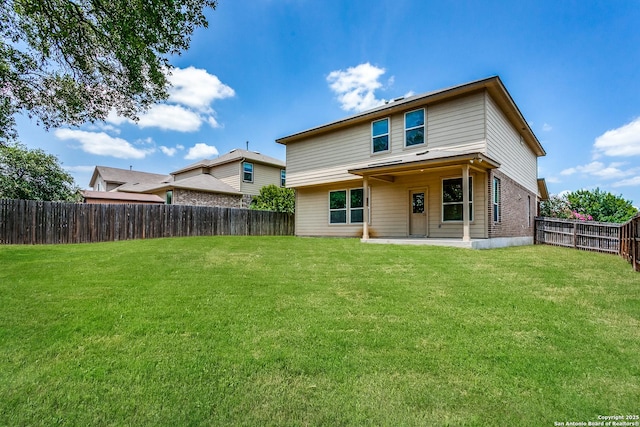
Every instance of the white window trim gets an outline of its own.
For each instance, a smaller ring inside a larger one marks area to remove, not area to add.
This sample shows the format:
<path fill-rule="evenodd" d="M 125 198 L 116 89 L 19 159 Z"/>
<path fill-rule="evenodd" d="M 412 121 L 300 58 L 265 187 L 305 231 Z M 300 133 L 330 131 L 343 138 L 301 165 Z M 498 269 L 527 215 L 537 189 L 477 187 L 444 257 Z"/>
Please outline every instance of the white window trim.
<path fill-rule="evenodd" d="M 242 181 L 248 183 L 253 183 L 254 181 L 254 173 L 255 171 L 253 163 L 244 161 L 241 165 L 242 175 Z M 251 165 L 251 180 L 246 180 L 245 177 L 245 168 L 244 170 L 245 165 Z"/>
<path fill-rule="evenodd" d="M 359 225 L 364 223 L 364 219 L 365 209 L 367 209 L 365 195 L 363 187 L 357 187 L 355 188 L 344 189 L 330 190 L 328 193 L 328 224 L 332 226 Z M 335 209 L 331 209 L 331 193 L 338 192 L 342 192 L 343 190 L 346 194 L 345 195 L 346 199 L 345 204 L 345 208 Z M 351 208 L 351 191 L 355 190 L 363 190 L 363 206 L 359 207 Z M 331 213 L 339 211 L 345 211 L 346 222 L 334 223 L 331 222 Z M 361 209 L 363 212 L 363 222 L 351 222 L 351 211 L 357 209 Z"/>
<path fill-rule="evenodd" d="M 366 195 L 362 186 L 357 188 L 353 188 L 349 189 L 348 194 L 349 195 L 348 200 L 348 216 L 349 224 L 364 224 L 364 217 L 366 205 Z M 351 192 L 355 190 L 362 190 L 362 206 L 358 207 L 351 207 Z M 353 210 L 362 210 L 362 216 L 363 220 L 360 222 L 351 222 L 351 215 Z"/>
<path fill-rule="evenodd" d="M 286 171 L 285 169 L 281 169 L 280 172 L 280 186 L 282 187 L 286 187 Z"/>
<path fill-rule="evenodd" d="M 444 180 L 462 179 L 462 176 L 453 176 L 449 177 L 442 178 L 440 191 L 441 203 L 441 223 L 452 224 L 461 224 L 465 221 L 463 220 L 444 220 L 444 205 L 464 204 L 464 202 L 449 202 L 445 203 L 443 198 L 444 188 Z M 469 178 L 471 181 L 470 195 L 471 197 L 469 201 L 470 207 L 470 211 L 472 218 L 469 222 L 473 224 L 475 220 L 474 209 L 474 202 L 473 198 L 474 190 L 473 183 L 475 180 L 473 176 L 469 174 Z"/>
<path fill-rule="evenodd" d="M 495 177 L 493 179 L 492 197 L 493 207 L 493 219 L 492 217 L 494 223 L 501 223 L 501 211 L 500 207 L 501 191 L 501 182 L 499 178 Z"/>
<path fill-rule="evenodd" d="M 335 190 L 330 190 L 328 193 L 328 218 L 327 218 L 329 226 L 335 226 L 348 225 L 348 205 L 349 205 L 348 201 L 348 197 L 349 193 L 347 189 L 339 189 Z M 345 207 L 338 209 L 331 209 L 331 194 L 336 192 L 345 192 Z M 331 222 L 331 216 L 332 212 L 338 212 L 341 211 L 345 211 L 345 222 L 337 222 L 335 223 Z"/>
<path fill-rule="evenodd" d="M 417 109 L 405 112 L 403 118 L 403 129 L 404 149 L 410 149 L 416 147 L 422 147 L 426 144 L 427 140 L 426 127 L 427 118 L 426 107 Z M 408 146 L 407 141 L 406 134 L 407 136 L 407 131 L 423 127 L 423 143 L 419 144 L 416 144 Z M 424 123 L 421 125 L 408 128 L 406 126 L 406 116 L 409 114 L 421 110 L 423 111 L 423 119 Z"/>
<path fill-rule="evenodd" d="M 390 117 L 385 117 L 377 120 L 373 120 L 370 125 L 370 149 L 372 155 L 377 155 L 383 153 L 387 153 L 391 151 L 391 121 Z M 387 150 L 374 151 L 374 137 L 386 136 L 387 136 Z M 378 122 L 387 120 L 387 133 L 374 136 L 373 127 L 374 123 Z"/>

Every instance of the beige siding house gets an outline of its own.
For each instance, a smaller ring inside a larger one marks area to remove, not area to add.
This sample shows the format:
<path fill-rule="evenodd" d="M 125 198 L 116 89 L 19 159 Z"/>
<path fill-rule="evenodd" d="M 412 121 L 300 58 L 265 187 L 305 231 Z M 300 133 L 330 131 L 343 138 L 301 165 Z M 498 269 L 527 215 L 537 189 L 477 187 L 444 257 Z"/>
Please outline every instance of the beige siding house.
<path fill-rule="evenodd" d="M 402 238 L 455 239 L 465 242 L 476 242 L 475 248 L 533 243 L 533 220 L 539 199 L 546 194 L 545 182 L 537 178 L 537 158 L 546 154 L 499 77 L 492 77 L 439 91 L 395 100 L 375 109 L 331 123 L 278 139 L 278 143 L 286 145 L 287 169 L 287 186 L 296 189 L 296 234 L 300 236 L 351 236 L 365 239 Z"/>
<path fill-rule="evenodd" d="M 90 184 L 96 191 L 100 188 L 104 191 L 123 194 L 139 194 L 152 195 L 170 204 L 205 206 L 248 207 L 253 197 L 259 194 L 261 187 L 271 184 L 285 186 L 285 163 L 277 159 L 255 152 L 239 149 L 235 149 L 212 160 L 205 159 L 173 172 L 166 176 L 99 166 L 95 170 Z M 93 198 L 107 204 L 118 197 Z"/>

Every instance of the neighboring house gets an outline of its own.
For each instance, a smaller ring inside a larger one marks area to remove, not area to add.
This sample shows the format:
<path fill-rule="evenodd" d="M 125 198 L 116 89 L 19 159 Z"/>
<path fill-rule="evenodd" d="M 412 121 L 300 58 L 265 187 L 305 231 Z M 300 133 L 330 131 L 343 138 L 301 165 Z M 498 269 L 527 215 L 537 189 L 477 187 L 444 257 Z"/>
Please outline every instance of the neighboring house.
<path fill-rule="evenodd" d="M 482 247 L 533 243 L 533 227 L 539 199 L 547 192 L 544 181 L 537 178 L 537 158 L 545 152 L 498 76 L 446 89 L 395 100 L 375 109 L 276 140 L 286 146 L 287 170 L 287 186 L 296 190 L 296 236 L 347 236 L 404 238 L 408 237 L 451 238 L 467 241 L 485 239 Z"/>
<path fill-rule="evenodd" d="M 235 149 L 212 160 L 202 160 L 173 172 L 169 175 L 156 175 L 155 180 L 146 180 L 144 176 L 139 176 L 112 189 L 116 192 L 145 194 L 156 195 L 169 204 L 236 207 L 248 207 L 253 197 L 257 195 L 263 186 L 271 184 L 285 186 L 285 163 L 277 159 L 254 152 L 240 149 Z"/>
<path fill-rule="evenodd" d="M 96 166 L 89 184 L 93 191 L 112 191 L 127 183 L 156 183 L 161 181 L 166 178 L 166 175 L 157 174 L 131 170 L 132 169 L 122 169 L 103 166 Z"/>
<path fill-rule="evenodd" d="M 147 194 L 138 194 L 119 192 L 115 192 L 82 190 L 81 193 L 84 203 L 91 204 L 164 204 L 165 200 L 157 195 Z"/>

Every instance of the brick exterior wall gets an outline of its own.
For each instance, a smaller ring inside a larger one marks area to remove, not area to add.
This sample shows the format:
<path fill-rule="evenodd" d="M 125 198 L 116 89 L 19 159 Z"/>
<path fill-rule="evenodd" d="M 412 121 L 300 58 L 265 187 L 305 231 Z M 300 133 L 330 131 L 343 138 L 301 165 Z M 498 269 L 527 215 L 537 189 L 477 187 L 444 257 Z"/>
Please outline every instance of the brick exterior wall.
<path fill-rule="evenodd" d="M 249 194 L 243 194 L 242 199 L 242 205 L 241 207 L 245 208 L 249 208 L 252 200 L 254 196 Z"/>
<path fill-rule="evenodd" d="M 242 203 L 243 196 L 239 195 L 234 195 L 215 193 L 199 192 L 199 191 L 180 189 L 174 189 L 172 203 L 176 205 L 208 206 L 229 207 L 236 208 L 245 207 Z"/>
<path fill-rule="evenodd" d="M 488 238 L 509 237 L 534 237 L 534 219 L 536 215 L 537 207 L 537 195 L 528 190 L 505 175 L 497 170 L 493 170 L 489 175 L 488 186 L 489 201 L 487 209 L 489 222 L 488 233 Z M 499 222 L 494 222 L 493 191 L 493 181 L 494 177 L 500 179 L 500 189 L 499 218 Z"/>

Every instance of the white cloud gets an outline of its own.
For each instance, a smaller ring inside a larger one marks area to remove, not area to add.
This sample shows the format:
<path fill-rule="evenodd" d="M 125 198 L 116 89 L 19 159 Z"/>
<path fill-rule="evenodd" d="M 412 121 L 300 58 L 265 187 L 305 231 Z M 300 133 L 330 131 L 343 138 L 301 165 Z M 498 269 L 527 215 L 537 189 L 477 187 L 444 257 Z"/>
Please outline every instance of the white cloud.
<path fill-rule="evenodd" d="M 209 116 L 206 120 L 209 125 L 213 128 L 220 128 L 221 126 L 213 116 Z"/>
<path fill-rule="evenodd" d="M 640 176 L 636 176 L 634 177 L 622 180 L 612 184 L 613 187 L 634 186 L 640 186 Z"/>
<path fill-rule="evenodd" d="M 70 172 L 85 173 L 89 172 L 93 172 L 95 168 L 95 166 L 63 166 L 64 169 Z"/>
<path fill-rule="evenodd" d="M 113 125 L 118 126 L 124 123 L 137 124 L 141 128 L 153 127 L 171 131 L 186 132 L 197 131 L 204 121 L 214 128 L 222 127 L 212 115 L 215 113 L 210 104 L 217 99 L 223 99 L 235 96 L 235 91 L 230 87 L 222 83 L 217 76 L 210 74 L 205 70 L 189 67 L 185 69 L 175 68 L 167 78 L 172 85 L 169 89 L 169 99 L 164 103 L 154 105 L 147 111 L 140 114 L 137 122 L 117 115 L 116 111 L 111 111 L 106 120 L 111 125 L 105 125 L 107 130 L 118 131 Z"/>
<path fill-rule="evenodd" d="M 542 130 L 546 132 L 552 131 L 553 127 L 547 123 L 544 123 L 542 127 Z"/>
<path fill-rule="evenodd" d="M 159 146 L 160 151 L 166 155 L 171 157 L 175 155 L 178 151 L 184 150 L 186 148 L 182 145 L 178 143 L 175 147 Z"/>
<path fill-rule="evenodd" d="M 154 106 L 147 112 L 139 117 L 138 125 L 142 128 L 155 127 L 166 130 L 171 130 L 183 132 L 190 132 L 198 130 L 202 122 L 202 118 L 196 113 L 181 106 L 175 105 L 160 104 Z"/>
<path fill-rule="evenodd" d="M 629 156 L 640 155 L 640 117 L 631 122 L 620 127 L 606 132 L 602 135 L 596 138 L 594 145 L 594 153 L 597 157 L 600 153 L 609 156 Z"/>
<path fill-rule="evenodd" d="M 175 103 L 191 107 L 201 111 L 210 111 L 210 105 L 214 100 L 227 98 L 235 96 L 235 91 L 230 87 L 222 83 L 217 76 L 210 74 L 205 69 L 197 69 L 192 66 L 184 69 L 177 68 L 173 69 L 168 77 L 168 79 L 172 86 L 169 90 L 169 101 Z"/>
<path fill-rule="evenodd" d="M 567 176 L 580 173 L 606 179 L 617 179 L 635 174 L 639 168 L 633 168 L 625 170 L 620 168 L 626 164 L 625 162 L 612 162 L 607 166 L 603 163 L 599 161 L 594 161 L 588 164 L 569 168 L 560 172 L 561 175 Z"/>
<path fill-rule="evenodd" d="M 159 146 L 160 151 L 166 155 L 171 157 L 174 156 L 177 151 L 177 148 L 171 148 L 164 146 Z"/>
<path fill-rule="evenodd" d="M 115 110 L 111 110 L 108 115 L 105 121 L 114 125 L 118 126 L 126 122 L 132 123 L 134 122 L 125 117 L 119 116 Z M 105 130 L 110 130 L 114 129 L 114 126 L 108 125 L 104 125 Z"/>
<path fill-rule="evenodd" d="M 545 181 L 548 183 L 560 183 L 561 181 L 560 179 L 554 176 L 548 176 L 550 177 L 545 177 Z"/>
<path fill-rule="evenodd" d="M 126 140 L 119 138 L 110 136 L 103 132 L 91 132 L 79 130 L 65 129 L 58 129 L 53 133 L 58 139 L 65 140 L 75 140 L 81 144 L 81 149 L 87 153 L 124 159 L 142 159 L 148 154 L 152 153 L 156 150 L 152 148 L 142 150 L 136 148 Z"/>
<path fill-rule="evenodd" d="M 330 89 L 336 94 L 343 110 L 359 112 L 376 107 L 383 104 L 384 100 L 376 98 L 374 92 L 383 86 L 378 79 L 385 73 L 385 69 L 376 67 L 367 62 L 354 67 L 350 67 L 346 70 L 338 70 L 330 72 L 326 79 L 329 84 Z M 394 82 L 391 78 L 389 82 Z"/>
<path fill-rule="evenodd" d="M 218 151 L 215 146 L 211 146 L 204 143 L 197 143 L 189 149 L 187 154 L 184 158 L 188 160 L 202 159 L 218 155 Z"/>

